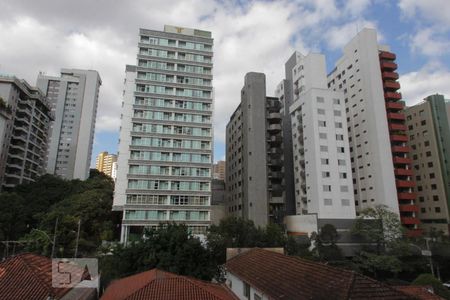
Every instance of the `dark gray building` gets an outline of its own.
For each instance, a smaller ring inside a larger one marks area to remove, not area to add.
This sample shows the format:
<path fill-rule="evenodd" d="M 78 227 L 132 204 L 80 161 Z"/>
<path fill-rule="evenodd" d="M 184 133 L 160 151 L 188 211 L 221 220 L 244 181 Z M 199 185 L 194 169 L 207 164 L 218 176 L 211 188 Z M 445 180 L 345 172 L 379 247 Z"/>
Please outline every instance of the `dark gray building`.
<path fill-rule="evenodd" d="M 282 223 L 285 212 L 285 200 L 283 168 L 282 119 L 280 112 L 281 104 L 278 98 L 266 96 L 265 74 L 252 72 L 246 74 L 244 86 L 241 92 L 241 102 L 231 117 L 226 129 L 226 167 L 227 213 L 236 216 L 252 220 L 258 226 L 266 226 L 269 222 Z"/>

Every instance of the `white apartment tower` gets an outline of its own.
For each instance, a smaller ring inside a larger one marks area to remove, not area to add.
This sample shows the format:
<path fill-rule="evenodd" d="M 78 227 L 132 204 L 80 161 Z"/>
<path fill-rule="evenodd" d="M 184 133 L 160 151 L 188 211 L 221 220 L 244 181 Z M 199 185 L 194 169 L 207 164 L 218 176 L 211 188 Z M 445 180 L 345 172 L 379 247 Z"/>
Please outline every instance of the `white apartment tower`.
<path fill-rule="evenodd" d="M 88 179 L 91 160 L 99 94 L 99 90 L 102 82 L 97 71 L 91 70 L 67 69 L 61 69 L 61 77 L 49 76 L 40 73 L 37 79 L 37 87 L 45 93 L 51 106 L 55 118 L 51 125 L 46 164 L 47 173 L 54 174 L 66 179 L 79 179 L 83 180 Z"/>
<path fill-rule="evenodd" d="M 316 214 L 318 219 L 355 219 L 355 206 L 353 192 L 352 176 L 343 92 L 328 90 L 324 55 L 311 53 L 305 56 L 296 51 L 295 55 L 297 64 L 292 68 L 293 101 L 289 108 L 292 127 L 292 136 L 296 211 L 296 215 Z M 281 93 L 281 86 L 277 93 Z"/>
<path fill-rule="evenodd" d="M 399 214 L 399 204 L 397 198 L 396 178 L 394 174 L 393 151 L 391 144 L 393 129 L 388 122 L 387 108 L 391 104 L 385 96 L 389 91 L 383 80 L 380 62 L 380 53 L 389 50 L 387 46 L 379 46 L 376 31 L 372 29 L 364 29 L 344 47 L 342 58 L 338 60 L 334 69 L 328 76 L 328 86 L 331 90 L 343 92 L 347 121 L 350 150 L 351 164 L 353 179 L 355 203 L 357 211 L 378 205 L 385 205 L 392 211 Z M 401 103 L 394 103 L 393 106 L 400 107 Z M 403 130 L 404 126 L 398 125 L 398 130 Z M 392 79 L 399 75 L 392 73 Z M 405 133 L 399 132 L 398 134 L 403 137 Z"/>
<path fill-rule="evenodd" d="M 212 77 L 213 40 L 210 32 L 180 27 L 165 26 L 163 31 L 140 29 L 138 47 L 137 66 L 126 66 L 126 73 L 116 181 L 113 209 L 123 211 L 121 241 L 125 242 L 142 237 L 145 227 L 155 227 L 162 223 L 173 222 L 186 224 L 192 234 L 204 234 L 210 223 L 210 213 L 212 165 L 212 104 L 213 100 Z"/>

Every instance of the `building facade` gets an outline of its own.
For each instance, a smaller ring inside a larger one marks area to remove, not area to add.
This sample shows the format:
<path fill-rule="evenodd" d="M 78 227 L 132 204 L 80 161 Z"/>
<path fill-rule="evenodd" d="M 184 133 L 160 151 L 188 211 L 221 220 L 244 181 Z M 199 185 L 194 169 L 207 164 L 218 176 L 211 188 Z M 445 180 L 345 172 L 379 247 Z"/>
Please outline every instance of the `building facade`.
<path fill-rule="evenodd" d="M 114 171 L 114 165 L 117 161 L 117 155 L 113 154 L 109 154 L 109 153 L 105 151 L 100 153 L 99 153 L 96 159 L 96 169 L 99 171 L 104 173 L 114 179 L 113 175 L 116 175 Z"/>
<path fill-rule="evenodd" d="M 213 39 L 210 32 L 194 29 L 169 26 L 165 26 L 163 31 L 140 29 L 137 60 L 137 66 L 126 66 L 126 74 L 118 159 L 118 166 L 113 209 L 123 211 L 121 242 L 125 242 L 131 239 L 142 236 L 144 227 L 154 227 L 169 221 L 186 224 L 191 233 L 203 235 L 210 224 L 212 161 L 212 109 L 213 105 L 212 74 Z"/>
<path fill-rule="evenodd" d="M 311 53 L 304 57 L 301 53 L 296 53 L 298 63 L 292 68 L 293 92 L 294 98 L 289 110 L 291 116 L 292 132 L 293 158 L 295 186 L 296 215 L 316 214 L 318 219 L 355 219 L 355 205 L 353 193 L 352 175 L 345 109 L 344 97 L 343 92 L 329 90 L 327 86 L 325 59 L 324 55 Z"/>
<path fill-rule="evenodd" d="M 258 226 L 266 226 L 269 222 L 282 223 L 285 212 L 285 198 L 283 184 L 283 156 L 281 104 L 278 98 L 266 96 L 265 74 L 260 73 L 246 73 L 245 82 L 241 92 L 241 103 L 230 118 L 226 128 L 226 186 L 228 214 L 251 220 Z"/>
<path fill-rule="evenodd" d="M 417 211 L 421 224 L 419 226 L 427 232 L 434 230 L 443 232 L 448 236 L 450 228 L 450 130 L 445 101 L 442 95 L 437 94 L 426 97 L 423 102 L 407 108 L 404 111 L 409 132 L 408 146 L 411 150 L 414 175 L 417 185 L 414 189 L 416 196 Z"/>
<path fill-rule="evenodd" d="M 50 134 L 50 138 L 46 162 L 47 173 L 53 174 L 66 179 L 87 179 L 89 175 L 97 111 L 99 91 L 102 82 L 97 71 L 89 70 L 67 69 L 62 69 L 60 77 L 49 76 L 42 74 L 38 75 L 37 84 L 38 88 L 44 91 L 51 105 L 51 109 L 55 116 L 55 120 L 52 122 Z"/>
<path fill-rule="evenodd" d="M 408 234 L 413 235 L 420 234 L 412 190 L 415 184 L 411 174 L 411 161 L 408 148 L 406 146 L 407 136 L 404 116 L 400 111 L 404 105 L 398 92 L 399 87 L 394 54 L 389 52 L 389 48 L 378 44 L 376 31 L 372 29 L 364 29 L 344 47 L 343 56 L 338 60 L 334 69 L 328 76 L 328 87 L 334 90 L 343 92 L 346 110 L 353 178 L 355 204 L 357 211 L 378 205 L 385 205 L 392 211 L 400 215 L 403 225 L 409 229 Z"/>
<path fill-rule="evenodd" d="M 45 174 L 45 157 L 47 149 L 48 135 L 49 126 L 53 116 L 50 110 L 50 106 L 45 96 L 40 90 L 35 87 L 30 86 L 26 81 L 17 79 L 16 77 L 0 76 L 0 99 L 1 97 L 0 112 L 0 189 L 9 189 L 19 184 L 32 182 L 35 178 Z"/>
<path fill-rule="evenodd" d="M 225 161 L 218 161 L 217 163 L 213 164 L 213 179 L 217 179 L 220 180 L 225 181 L 226 175 L 226 166 Z"/>

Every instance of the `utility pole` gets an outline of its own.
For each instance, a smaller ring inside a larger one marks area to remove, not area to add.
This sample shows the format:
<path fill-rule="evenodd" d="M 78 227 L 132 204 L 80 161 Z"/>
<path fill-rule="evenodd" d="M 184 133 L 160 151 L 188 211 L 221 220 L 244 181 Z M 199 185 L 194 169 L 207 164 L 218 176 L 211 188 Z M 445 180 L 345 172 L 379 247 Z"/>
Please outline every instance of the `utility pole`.
<path fill-rule="evenodd" d="M 429 254 L 430 255 L 426 255 L 429 257 L 429 261 L 432 275 L 434 276 L 432 277 L 435 277 L 434 268 L 432 259 L 432 255 L 429 247 L 429 242 L 430 238 L 425 238 L 426 243 L 427 251 Z"/>
<path fill-rule="evenodd" d="M 55 227 L 54 232 L 53 243 L 52 247 L 51 258 L 55 257 L 54 256 L 56 241 L 57 232 L 58 220 L 58 216 L 55 222 Z"/>
<path fill-rule="evenodd" d="M 78 224 L 77 236 L 76 240 L 76 244 L 74 258 L 77 258 L 78 246 L 79 242 L 80 228 L 81 223 L 81 219 L 79 219 Z"/>

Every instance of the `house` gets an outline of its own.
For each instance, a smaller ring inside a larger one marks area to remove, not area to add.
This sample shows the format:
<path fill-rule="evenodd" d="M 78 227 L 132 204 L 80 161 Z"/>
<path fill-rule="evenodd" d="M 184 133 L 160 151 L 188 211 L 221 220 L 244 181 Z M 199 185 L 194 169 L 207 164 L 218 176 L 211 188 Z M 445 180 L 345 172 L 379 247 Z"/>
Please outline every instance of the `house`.
<path fill-rule="evenodd" d="M 226 262 L 226 284 L 239 299 L 258 300 L 279 300 L 326 299 L 349 299 L 356 300 L 361 299 L 399 300 L 416 298 L 383 283 L 355 272 L 307 260 L 257 248 L 253 248 L 234 257 Z"/>
<path fill-rule="evenodd" d="M 25 299 L 42 300 L 92 300 L 97 299 L 97 290 L 94 288 L 67 287 L 63 288 L 57 288 L 52 285 L 52 279 L 55 280 L 54 275 L 52 278 L 52 260 L 47 257 L 30 253 L 26 253 L 10 257 L 0 263 L 0 298 L 3 300 L 21 300 Z M 77 267 L 71 267 L 72 274 L 76 273 L 81 280 L 86 280 L 90 279 L 90 273 L 85 269 Z"/>
<path fill-rule="evenodd" d="M 101 300 L 142 300 L 146 299 L 159 300 L 238 300 L 238 298 L 224 285 L 203 281 L 186 276 L 182 276 L 156 269 L 153 269 L 148 271 L 120 279 L 115 281 L 110 284 L 101 298 Z"/>

